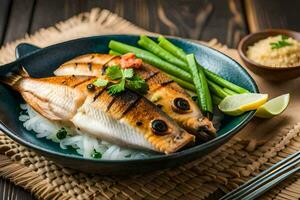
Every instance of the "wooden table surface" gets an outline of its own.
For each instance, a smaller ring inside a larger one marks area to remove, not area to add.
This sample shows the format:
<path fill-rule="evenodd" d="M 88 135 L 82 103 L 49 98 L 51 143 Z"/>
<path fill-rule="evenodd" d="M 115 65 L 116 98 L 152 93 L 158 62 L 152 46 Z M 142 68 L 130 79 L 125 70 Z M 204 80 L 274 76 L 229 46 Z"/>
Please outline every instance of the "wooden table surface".
<path fill-rule="evenodd" d="M 268 28 L 286 28 L 300 31 L 300 22 L 299 18 L 300 0 L 221 0 L 125 0 L 18 0 L 0 0 L 0 45 L 4 44 L 22 37 L 27 33 L 31 34 L 41 28 L 51 26 L 60 21 L 65 20 L 72 16 L 95 7 L 105 8 L 148 30 L 165 34 L 195 39 L 208 40 L 212 38 L 218 38 L 219 41 L 231 47 L 236 47 L 240 39 L 248 33 Z M 20 199 L 24 200 L 33 198 L 30 193 L 19 187 L 15 186 L 7 180 L 0 179 L 0 199 Z M 217 193 L 209 199 L 217 199 Z"/>

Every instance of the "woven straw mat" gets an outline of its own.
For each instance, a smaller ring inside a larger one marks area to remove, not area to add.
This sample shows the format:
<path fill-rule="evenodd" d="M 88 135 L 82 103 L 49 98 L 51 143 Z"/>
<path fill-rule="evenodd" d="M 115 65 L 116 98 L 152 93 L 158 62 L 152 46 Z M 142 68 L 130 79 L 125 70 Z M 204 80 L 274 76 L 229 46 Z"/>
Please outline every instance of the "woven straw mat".
<path fill-rule="evenodd" d="M 206 199 L 218 189 L 227 192 L 235 188 L 257 174 L 300 148 L 300 123 L 286 124 L 268 138 L 258 137 L 267 133 L 263 128 L 259 129 L 260 134 L 254 134 L 253 127 L 233 138 L 229 142 L 205 157 L 180 167 L 156 172 L 141 176 L 121 177 L 106 177 L 95 175 L 89 175 L 61 167 L 41 156 L 16 143 L 0 132 L 0 175 L 5 178 L 33 193 L 36 198 L 41 199 L 146 199 Z M 105 10 L 94 9 L 90 12 L 81 14 L 47 29 L 43 29 L 32 35 L 4 46 L 0 51 L 0 63 L 6 63 L 15 59 L 14 51 L 17 44 L 23 42 L 31 43 L 42 47 L 67 40 L 94 35 L 119 33 L 152 34 Z M 300 174 L 298 173 L 264 195 L 261 199 L 300 199 Z M 218 49 L 232 57 L 238 59 L 236 51 L 219 44 L 216 40 L 211 40 L 207 45 Z"/>

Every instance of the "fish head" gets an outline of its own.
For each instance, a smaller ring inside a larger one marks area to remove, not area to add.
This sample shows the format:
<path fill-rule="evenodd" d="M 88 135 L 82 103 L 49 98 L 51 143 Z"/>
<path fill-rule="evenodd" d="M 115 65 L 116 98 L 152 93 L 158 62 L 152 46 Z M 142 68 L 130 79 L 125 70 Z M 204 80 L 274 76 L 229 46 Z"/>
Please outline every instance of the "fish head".
<path fill-rule="evenodd" d="M 144 138 L 151 144 L 156 151 L 163 152 L 167 154 L 176 152 L 177 151 L 188 144 L 194 142 L 195 136 L 189 133 L 178 125 L 177 123 L 148 100 L 144 98 L 141 98 L 135 103 L 135 107 L 132 107 L 126 114 L 122 120 L 123 122 L 125 121 L 135 127 L 139 132 L 144 134 Z"/>
<path fill-rule="evenodd" d="M 195 140 L 195 136 L 191 134 L 190 134 L 185 130 L 178 126 L 174 121 L 167 118 L 158 117 L 148 122 L 150 123 L 147 125 L 149 129 L 148 135 L 146 135 L 146 138 L 151 145 L 153 145 L 156 150 L 156 151 L 163 152 L 166 154 L 174 153 L 180 149 L 185 146 L 188 146 L 188 144 L 193 144 Z"/>
<path fill-rule="evenodd" d="M 154 103 L 178 123 L 182 127 L 189 132 L 193 134 L 202 141 L 206 141 L 216 136 L 216 130 L 211 122 L 208 118 L 203 115 L 199 107 L 185 91 L 183 91 L 174 84 L 173 86 L 165 87 L 161 88 L 152 94 L 150 99 Z"/>

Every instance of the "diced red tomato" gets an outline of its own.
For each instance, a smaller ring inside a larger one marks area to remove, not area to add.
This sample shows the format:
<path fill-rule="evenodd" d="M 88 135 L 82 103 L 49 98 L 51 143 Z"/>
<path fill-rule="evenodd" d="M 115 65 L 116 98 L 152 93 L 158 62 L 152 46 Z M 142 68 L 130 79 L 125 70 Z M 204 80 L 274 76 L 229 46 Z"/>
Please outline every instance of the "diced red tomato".
<path fill-rule="evenodd" d="M 121 67 L 121 68 L 125 69 L 126 68 L 136 68 L 136 69 L 140 68 L 142 64 L 142 60 L 141 59 L 137 59 L 134 53 L 126 53 L 128 54 L 124 54 L 121 58 L 121 63 L 120 61 Z"/>

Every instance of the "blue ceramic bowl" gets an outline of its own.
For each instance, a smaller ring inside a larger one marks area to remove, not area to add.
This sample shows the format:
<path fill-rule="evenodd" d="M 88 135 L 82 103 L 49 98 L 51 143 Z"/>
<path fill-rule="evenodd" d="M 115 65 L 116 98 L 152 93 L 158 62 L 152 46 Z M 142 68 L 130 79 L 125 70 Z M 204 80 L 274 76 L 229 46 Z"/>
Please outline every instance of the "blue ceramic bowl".
<path fill-rule="evenodd" d="M 156 155 L 152 157 L 144 159 L 128 160 L 104 160 L 86 159 L 75 153 L 74 151 L 61 149 L 58 144 L 48 140 L 36 138 L 35 134 L 26 130 L 18 119 L 20 111 L 20 105 L 23 101 L 19 94 L 16 93 L 4 85 L 0 84 L 0 129 L 15 141 L 39 153 L 61 165 L 87 172 L 109 175 L 119 175 L 141 173 L 148 172 L 154 170 L 177 166 L 198 158 L 214 150 L 227 141 L 247 124 L 254 115 L 254 111 L 246 113 L 237 117 L 225 117 L 215 139 L 200 145 L 168 155 Z M 61 64 L 79 55 L 95 52 L 100 53 L 108 53 L 108 44 L 110 40 L 115 40 L 136 46 L 139 36 L 133 35 L 105 35 L 78 39 L 58 44 L 41 49 L 35 47 L 27 44 L 22 44 L 18 46 L 16 51 L 18 59 L 14 62 L 0 67 L 0 75 L 24 65 L 30 69 L 34 77 L 42 77 L 51 76 L 53 71 Z M 216 73 L 228 80 L 253 92 L 259 92 L 256 84 L 249 74 L 235 61 L 223 54 L 206 46 L 190 42 L 182 39 L 174 38 L 169 38 L 174 44 L 180 47 L 188 53 L 194 53 L 197 59 L 203 66 Z"/>

